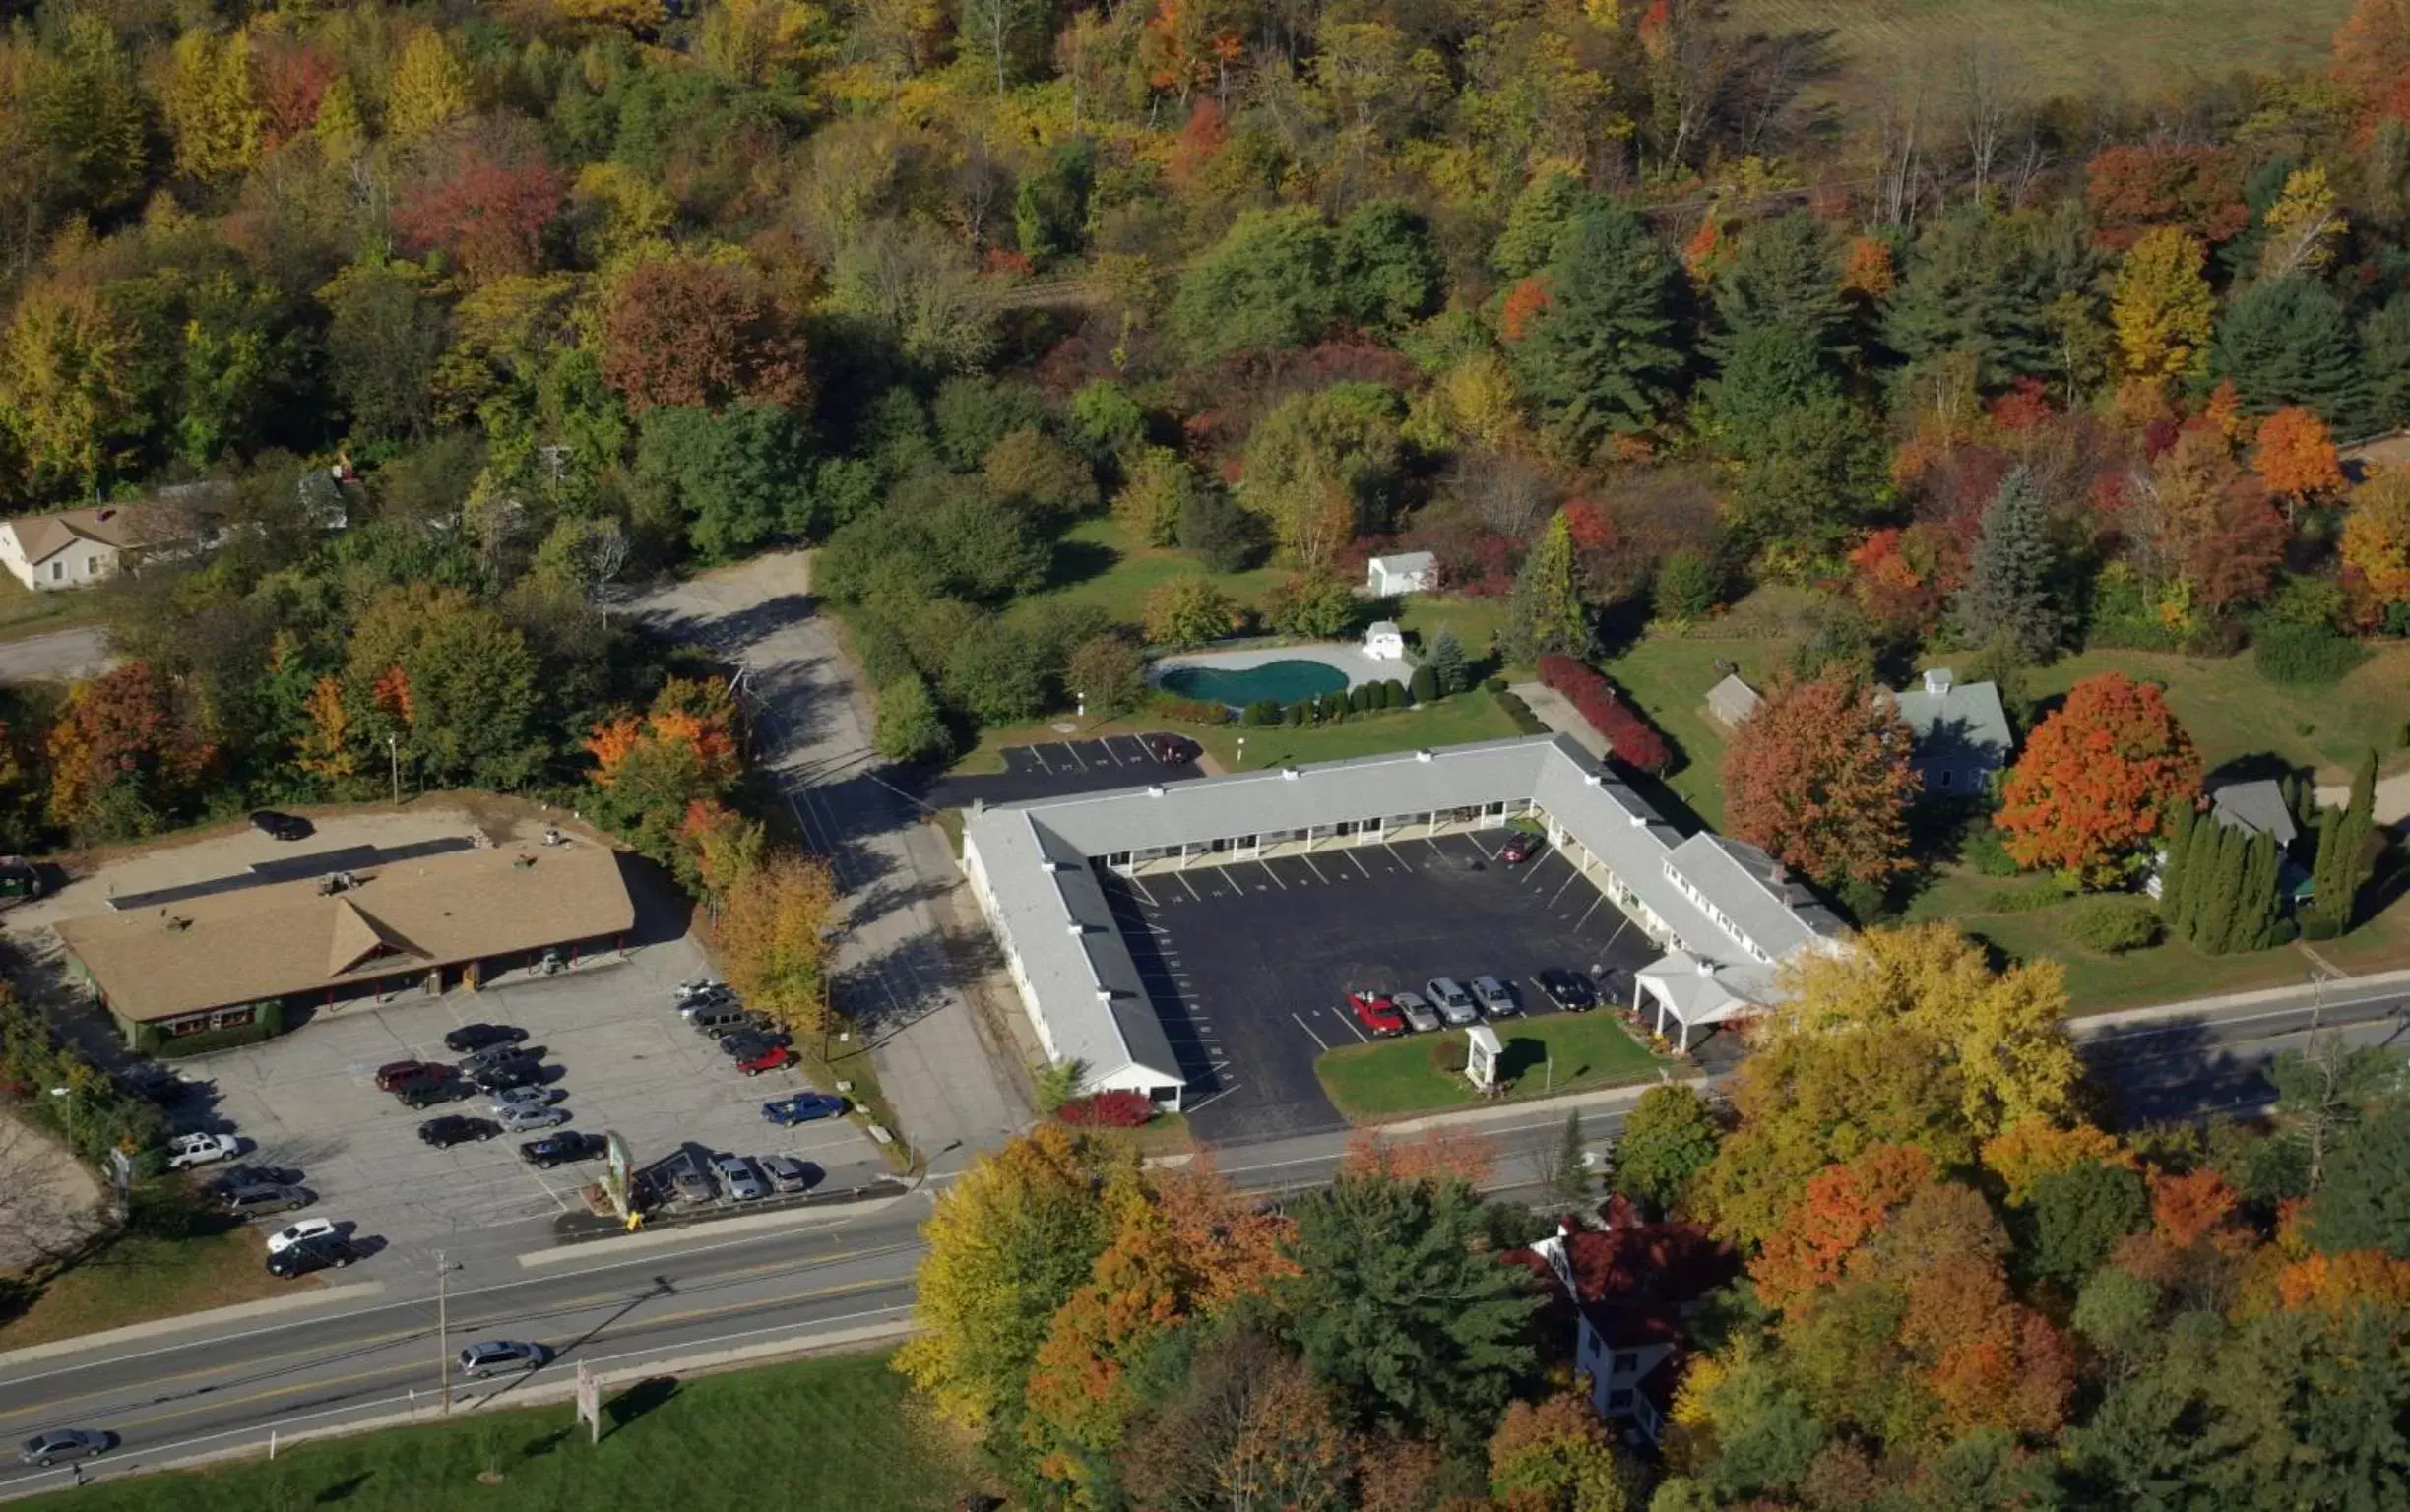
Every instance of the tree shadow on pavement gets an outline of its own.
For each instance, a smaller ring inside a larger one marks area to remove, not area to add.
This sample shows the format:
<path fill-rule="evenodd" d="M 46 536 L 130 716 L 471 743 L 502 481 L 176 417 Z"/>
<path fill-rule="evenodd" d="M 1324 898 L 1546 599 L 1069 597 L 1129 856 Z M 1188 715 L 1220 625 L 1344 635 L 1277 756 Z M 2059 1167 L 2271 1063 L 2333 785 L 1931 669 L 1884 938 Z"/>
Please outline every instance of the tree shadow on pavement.
<path fill-rule="evenodd" d="M 2207 1022 L 2185 1020 L 2155 1026 L 2149 1036 L 2095 1040 L 2080 1046 L 2084 1058 L 2112 1100 L 2117 1121 L 2129 1126 L 2264 1102 L 2275 1097 L 2264 1054 L 2237 1055 L 2216 1040 Z"/>

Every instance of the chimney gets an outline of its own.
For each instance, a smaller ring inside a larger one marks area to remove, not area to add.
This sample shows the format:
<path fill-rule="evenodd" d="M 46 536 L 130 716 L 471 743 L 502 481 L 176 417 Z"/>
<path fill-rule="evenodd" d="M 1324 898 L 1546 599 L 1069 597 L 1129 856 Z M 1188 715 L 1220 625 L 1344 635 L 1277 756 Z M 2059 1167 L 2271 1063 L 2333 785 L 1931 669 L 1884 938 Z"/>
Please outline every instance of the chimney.
<path fill-rule="evenodd" d="M 1946 667 L 1928 668 L 1923 674 L 1924 688 L 1929 695 L 1937 697 L 1947 695 L 1953 684 L 1953 671 Z"/>

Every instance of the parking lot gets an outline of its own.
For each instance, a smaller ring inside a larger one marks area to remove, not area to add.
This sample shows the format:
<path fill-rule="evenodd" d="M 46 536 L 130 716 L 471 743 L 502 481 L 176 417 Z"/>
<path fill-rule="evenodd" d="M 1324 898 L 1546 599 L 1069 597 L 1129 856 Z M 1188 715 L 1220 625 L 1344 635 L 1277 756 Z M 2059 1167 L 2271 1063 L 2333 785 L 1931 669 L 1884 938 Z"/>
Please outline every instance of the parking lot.
<path fill-rule="evenodd" d="M 318 1200 L 312 1214 L 351 1221 L 358 1234 L 400 1245 L 582 1209 L 577 1190 L 602 1174 L 600 1160 L 539 1170 L 519 1158 L 520 1134 L 436 1151 L 415 1137 L 420 1122 L 447 1113 L 484 1114 L 481 1096 L 414 1111 L 373 1086 L 377 1066 L 402 1059 L 457 1061 L 442 1045 L 445 1033 L 470 1022 L 524 1026 L 572 1116 L 565 1129 L 623 1134 L 640 1166 L 687 1144 L 741 1155 L 791 1154 L 822 1169 L 821 1187 L 861 1183 L 889 1168 L 869 1140 L 850 1121 L 835 1119 L 783 1130 L 760 1118 L 760 1103 L 809 1087 L 793 1069 L 744 1077 L 712 1040 L 686 1026 L 670 1002 L 671 986 L 706 971 L 699 953 L 687 939 L 674 938 L 633 951 L 627 960 L 440 998 L 407 997 L 317 1016 L 279 1040 L 179 1064 L 185 1076 L 214 1083 L 214 1104 L 183 1121 L 235 1132 L 250 1144 L 242 1160 L 297 1169 Z"/>
<path fill-rule="evenodd" d="M 963 807 L 974 801 L 995 804 L 1186 780 L 1202 775 L 1194 760 L 1164 762 L 1149 749 L 1149 741 L 1164 738 L 1160 733 L 1040 742 L 1006 747 L 1000 752 L 1007 770 L 1001 775 L 948 777 L 933 784 L 923 797 L 935 807 Z"/>
<path fill-rule="evenodd" d="M 1532 978 L 1547 968 L 1598 969 L 1602 988 L 1628 999 L 1631 973 L 1660 953 L 1644 932 L 1554 851 L 1512 868 L 1490 859 L 1508 832 L 1495 830 L 1126 878 L 1106 875 L 1108 895 L 1188 1081 L 1185 1097 L 1192 1130 L 1202 1141 L 1232 1143 L 1344 1127 L 1312 1069 L 1322 1051 L 1369 1039 L 1345 1003 L 1349 990 L 1419 990 L 1429 976 L 1493 975 L 1509 984 L 1529 1015 L 1553 1012 Z"/>

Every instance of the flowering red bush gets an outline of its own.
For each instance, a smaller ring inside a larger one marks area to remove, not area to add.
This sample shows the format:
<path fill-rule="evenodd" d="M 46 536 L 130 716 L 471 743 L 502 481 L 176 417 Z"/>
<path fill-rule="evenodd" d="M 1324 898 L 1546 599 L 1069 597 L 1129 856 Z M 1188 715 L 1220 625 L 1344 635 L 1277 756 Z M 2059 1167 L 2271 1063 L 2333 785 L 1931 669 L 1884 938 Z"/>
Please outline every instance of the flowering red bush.
<path fill-rule="evenodd" d="M 1609 743 L 1613 755 L 1627 765 L 1646 773 L 1661 773 L 1670 764 L 1672 752 L 1666 742 L 1622 697 L 1611 681 L 1585 663 L 1568 657 L 1554 655 L 1540 658 L 1539 668 L 1543 684 L 1564 695 Z"/>
<path fill-rule="evenodd" d="M 1069 1101 L 1056 1110 L 1056 1118 L 1064 1124 L 1079 1127 L 1111 1128 L 1137 1128 L 1150 1121 L 1156 1109 L 1147 1095 L 1136 1091 L 1114 1090 Z"/>

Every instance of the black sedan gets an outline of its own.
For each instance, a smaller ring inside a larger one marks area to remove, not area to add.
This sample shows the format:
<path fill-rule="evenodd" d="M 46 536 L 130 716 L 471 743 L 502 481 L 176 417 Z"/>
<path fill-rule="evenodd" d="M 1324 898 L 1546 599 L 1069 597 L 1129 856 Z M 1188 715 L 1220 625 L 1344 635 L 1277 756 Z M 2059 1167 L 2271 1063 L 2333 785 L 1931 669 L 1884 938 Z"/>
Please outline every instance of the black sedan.
<path fill-rule="evenodd" d="M 322 1269 L 347 1267 L 362 1255 L 357 1248 L 340 1236 L 329 1234 L 299 1240 L 268 1256 L 265 1264 L 269 1274 L 284 1279 L 293 1279 Z"/>
<path fill-rule="evenodd" d="M 563 1130 L 522 1143 L 519 1147 L 521 1158 L 530 1164 L 547 1169 L 557 1165 L 599 1158 L 605 1153 L 606 1143 L 602 1135 Z"/>
<path fill-rule="evenodd" d="M 252 826 L 261 833 L 279 842 L 294 842 L 308 838 L 314 831 L 314 827 L 303 817 L 278 811 L 264 809 L 250 813 L 249 819 Z"/>
<path fill-rule="evenodd" d="M 717 1042 L 724 1053 L 736 1060 L 751 1060 L 773 1049 L 790 1043 L 790 1037 L 782 1032 L 747 1029 L 724 1038 Z"/>
<path fill-rule="evenodd" d="M 521 1043 L 529 1037 L 525 1029 L 513 1026 L 474 1023 L 456 1029 L 445 1036 L 444 1042 L 447 1049 L 456 1054 L 468 1054 L 496 1045 Z"/>
<path fill-rule="evenodd" d="M 544 1080 L 541 1063 L 532 1059 L 515 1059 L 476 1073 L 471 1079 L 476 1089 L 487 1094 L 505 1092 L 520 1088 L 538 1086 Z"/>
<path fill-rule="evenodd" d="M 434 1149 L 447 1149 L 462 1143 L 483 1141 L 501 1133 L 499 1125 L 488 1119 L 455 1114 L 438 1117 L 420 1124 L 417 1133 L 420 1140 Z"/>
<path fill-rule="evenodd" d="M 1566 1012 L 1580 1012 L 1595 1008 L 1600 1000 L 1596 986 L 1586 973 L 1568 969 L 1549 969 L 1537 974 L 1536 979 L 1544 994 L 1559 1009 Z"/>

